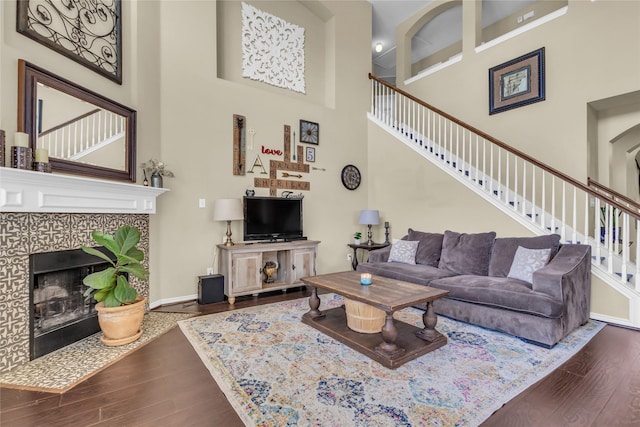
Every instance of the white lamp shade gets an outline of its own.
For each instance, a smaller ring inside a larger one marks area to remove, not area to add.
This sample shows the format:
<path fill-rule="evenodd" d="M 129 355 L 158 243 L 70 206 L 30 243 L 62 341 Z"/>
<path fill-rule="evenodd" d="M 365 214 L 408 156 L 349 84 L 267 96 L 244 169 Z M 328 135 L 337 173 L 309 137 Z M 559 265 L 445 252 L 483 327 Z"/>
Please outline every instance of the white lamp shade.
<path fill-rule="evenodd" d="M 370 224 L 372 225 L 379 224 L 379 211 L 377 210 L 363 210 L 360 212 L 359 223 L 361 224 L 365 224 L 369 225 Z"/>
<path fill-rule="evenodd" d="M 243 210 L 242 201 L 239 199 L 218 199 L 214 201 L 213 212 L 213 219 L 216 221 L 226 221 L 239 220 L 243 219 Z"/>

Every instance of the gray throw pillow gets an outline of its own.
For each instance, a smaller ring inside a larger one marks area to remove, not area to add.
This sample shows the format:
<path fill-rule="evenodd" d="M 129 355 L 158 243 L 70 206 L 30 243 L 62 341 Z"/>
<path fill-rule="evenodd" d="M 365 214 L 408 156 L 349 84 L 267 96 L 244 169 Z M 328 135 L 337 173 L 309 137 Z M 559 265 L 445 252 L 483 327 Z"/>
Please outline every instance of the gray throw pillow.
<path fill-rule="evenodd" d="M 551 253 L 549 259 L 553 258 L 559 249 L 560 243 L 560 236 L 556 234 L 531 237 L 518 237 L 496 238 L 491 252 L 491 257 L 489 265 L 489 276 L 498 277 L 507 277 L 515 256 L 516 251 L 519 246 L 530 249 L 544 249 L 551 248 Z"/>
<path fill-rule="evenodd" d="M 429 266 L 438 267 L 441 253 L 444 235 L 439 233 L 432 233 L 417 231 L 410 228 L 408 230 L 408 240 L 413 241 L 419 241 L 419 243 L 416 255 L 416 264 L 429 265 Z"/>
<path fill-rule="evenodd" d="M 441 256 L 438 267 L 460 274 L 486 276 L 488 272 L 488 268 L 491 250 L 495 238 L 496 232 L 491 232 L 474 234 L 458 233 L 447 230 L 444 234 L 442 250 Z"/>
<path fill-rule="evenodd" d="M 388 262 L 395 262 L 409 264 L 416 264 L 415 258 L 419 242 L 417 241 L 410 241 L 400 240 L 392 244 L 391 250 L 389 255 Z"/>
<path fill-rule="evenodd" d="M 546 265 L 549 260 L 551 249 L 530 249 L 522 247 L 518 247 L 515 254 L 513 262 L 507 277 L 522 280 L 531 284 L 533 280 L 533 273 Z"/>

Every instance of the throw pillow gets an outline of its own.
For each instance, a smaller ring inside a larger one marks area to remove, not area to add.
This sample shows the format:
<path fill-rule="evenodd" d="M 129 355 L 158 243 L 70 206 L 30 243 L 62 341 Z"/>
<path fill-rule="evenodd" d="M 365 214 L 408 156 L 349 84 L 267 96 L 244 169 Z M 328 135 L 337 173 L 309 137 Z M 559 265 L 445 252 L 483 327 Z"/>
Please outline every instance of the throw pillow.
<path fill-rule="evenodd" d="M 444 234 L 441 257 L 438 266 L 458 274 L 487 276 L 488 268 L 491 250 L 495 237 L 496 233 L 492 232 L 473 234 L 459 233 L 447 230 Z"/>
<path fill-rule="evenodd" d="M 518 247 L 515 254 L 513 262 L 507 277 L 522 280 L 531 284 L 533 280 L 533 273 L 546 265 L 549 260 L 551 249 L 530 249 L 522 247 Z"/>
<path fill-rule="evenodd" d="M 410 264 L 416 264 L 415 258 L 419 242 L 417 241 L 407 241 L 401 240 L 393 244 L 389 255 L 388 262 L 394 262 Z"/>
<path fill-rule="evenodd" d="M 553 258 L 559 249 L 560 243 L 560 236 L 556 234 L 531 237 L 518 237 L 496 238 L 491 252 L 491 259 L 489 265 L 489 276 L 498 277 L 507 277 L 515 256 L 516 251 L 519 246 L 529 249 L 544 249 L 551 248 L 551 253 L 549 259 Z"/>
<path fill-rule="evenodd" d="M 439 233 L 432 233 L 417 231 L 410 228 L 408 230 L 408 240 L 413 241 L 419 241 L 419 243 L 416 255 L 416 263 L 430 266 L 437 267 L 440 259 L 444 235 Z"/>

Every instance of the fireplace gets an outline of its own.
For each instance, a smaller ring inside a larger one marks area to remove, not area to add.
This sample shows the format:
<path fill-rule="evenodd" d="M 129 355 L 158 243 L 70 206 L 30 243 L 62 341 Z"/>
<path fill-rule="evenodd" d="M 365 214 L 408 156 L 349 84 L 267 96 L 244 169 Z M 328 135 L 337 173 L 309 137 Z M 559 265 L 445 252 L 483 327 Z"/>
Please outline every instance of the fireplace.
<path fill-rule="evenodd" d="M 0 373 L 7 372 L 29 362 L 33 352 L 33 298 L 29 293 L 34 284 L 30 269 L 31 255 L 49 252 L 74 250 L 83 246 L 95 246 L 91 233 L 95 230 L 110 234 L 125 224 L 137 227 L 141 233 L 140 247 L 146 255 L 144 267 L 149 268 L 149 215 L 156 213 L 156 197 L 169 190 L 132 184 L 61 174 L 44 174 L 31 171 L 0 167 L 0 344 Z M 132 278 L 131 282 L 141 296 L 148 296 L 150 283 Z M 51 305 L 52 312 L 64 302 L 56 300 Z M 66 304 L 57 310 L 68 311 Z M 61 290 L 53 289 L 48 291 L 60 294 Z"/>
<path fill-rule="evenodd" d="M 30 359 L 34 359 L 98 332 L 99 328 L 95 307 L 95 300 L 85 298 L 84 294 L 87 288 L 82 282 L 84 277 L 94 272 L 103 270 L 109 267 L 108 263 L 79 249 L 30 254 Z M 96 248 L 106 254 L 111 255 L 103 248 Z"/>

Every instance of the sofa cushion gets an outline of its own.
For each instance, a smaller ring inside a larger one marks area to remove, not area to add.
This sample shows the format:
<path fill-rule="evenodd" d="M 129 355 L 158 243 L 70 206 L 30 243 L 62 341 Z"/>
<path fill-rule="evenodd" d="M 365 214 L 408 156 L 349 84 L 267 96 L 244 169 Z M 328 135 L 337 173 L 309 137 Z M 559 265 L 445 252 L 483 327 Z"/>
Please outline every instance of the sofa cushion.
<path fill-rule="evenodd" d="M 491 232 L 474 234 L 458 233 L 447 230 L 444 234 L 441 256 L 438 266 L 441 269 L 446 269 L 455 273 L 464 274 L 486 276 L 488 272 L 491 250 L 495 238 L 496 232 Z"/>
<path fill-rule="evenodd" d="M 361 272 L 365 272 L 384 277 L 424 285 L 428 285 L 432 280 L 445 277 L 450 277 L 455 275 L 455 273 L 445 270 L 425 265 L 414 265 L 399 263 L 377 262 L 366 262 L 358 265 L 356 271 Z"/>
<path fill-rule="evenodd" d="M 432 233 L 417 231 L 410 228 L 408 230 L 408 240 L 415 241 L 419 241 L 419 243 L 416 255 L 416 264 L 420 264 L 429 265 L 434 267 L 438 267 L 441 253 L 444 235 L 440 233 Z"/>
<path fill-rule="evenodd" d="M 533 283 L 533 273 L 546 265 L 550 257 L 551 249 L 530 249 L 519 246 L 516 251 L 512 265 L 507 277 L 521 280 L 529 283 Z"/>
<path fill-rule="evenodd" d="M 498 277 L 507 277 L 515 256 L 516 251 L 519 246 L 530 249 L 542 249 L 551 248 L 550 259 L 554 257 L 559 248 L 560 236 L 557 234 L 532 237 L 496 238 L 491 253 L 488 275 Z"/>
<path fill-rule="evenodd" d="M 417 241 L 399 240 L 392 244 L 391 250 L 388 258 L 388 262 L 396 262 L 408 264 L 416 264 L 416 254 L 419 242 Z"/>
<path fill-rule="evenodd" d="M 461 275 L 456 277 L 433 279 L 428 286 L 450 291 L 446 298 L 478 304 L 503 308 L 550 318 L 558 318 L 562 316 L 563 310 L 563 304 L 561 300 L 554 299 L 548 294 L 532 290 L 532 285 L 520 280 L 515 279 L 484 276 Z"/>

